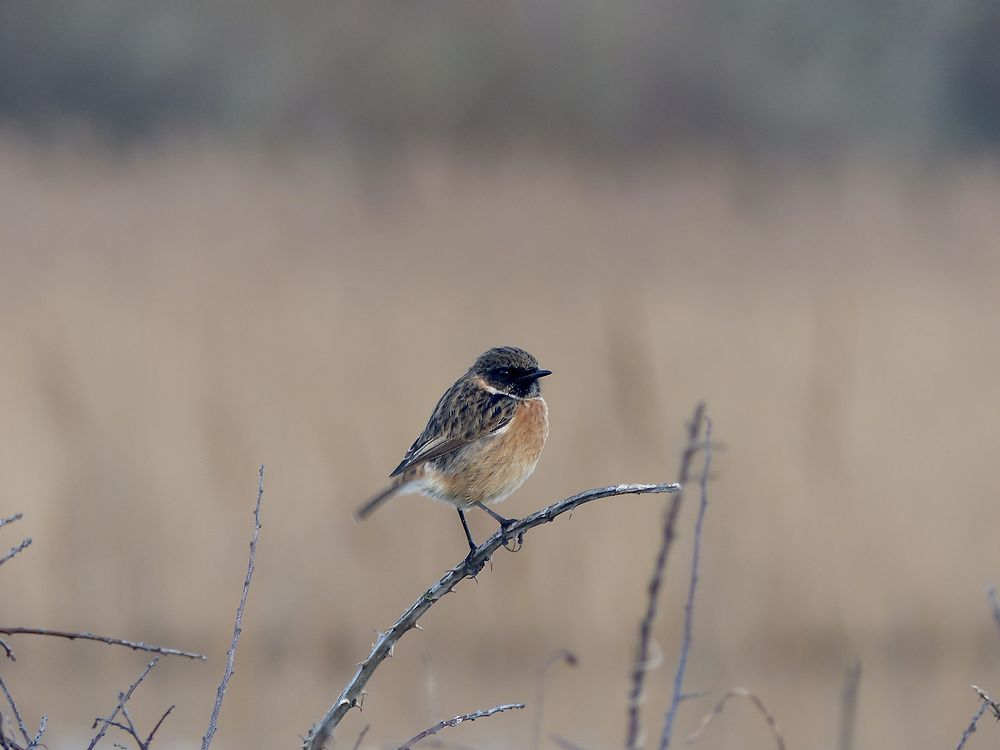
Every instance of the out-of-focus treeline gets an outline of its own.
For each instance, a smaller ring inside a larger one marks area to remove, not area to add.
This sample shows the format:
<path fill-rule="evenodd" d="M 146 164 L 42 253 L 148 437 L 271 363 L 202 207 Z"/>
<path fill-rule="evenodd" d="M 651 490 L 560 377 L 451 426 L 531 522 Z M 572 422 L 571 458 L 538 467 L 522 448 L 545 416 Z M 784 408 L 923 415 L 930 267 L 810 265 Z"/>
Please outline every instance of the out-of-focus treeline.
<path fill-rule="evenodd" d="M 820 155 L 852 147 L 921 153 L 1000 147 L 1000 5 L 990 0 L 959 0 L 955 2 L 775 0 L 747 3 L 736 0 L 644 0 L 624 4 L 574 0 L 490 3 L 204 3 L 187 0 L 157 5 L 120 0 L 83 3 L 56 1 L 0 4 L 0 120 L 44 135 L 74 128 L 117 142 L 159 134 L 165 129 L 208 130 L 268 140 L 319 136 L 343 139 L 354 147 L 375 149 L 429 139 L 479 147 L 531 139 L 593 153 L 629 154 L 691 142 L 720 143 L 740 149 Z"/>

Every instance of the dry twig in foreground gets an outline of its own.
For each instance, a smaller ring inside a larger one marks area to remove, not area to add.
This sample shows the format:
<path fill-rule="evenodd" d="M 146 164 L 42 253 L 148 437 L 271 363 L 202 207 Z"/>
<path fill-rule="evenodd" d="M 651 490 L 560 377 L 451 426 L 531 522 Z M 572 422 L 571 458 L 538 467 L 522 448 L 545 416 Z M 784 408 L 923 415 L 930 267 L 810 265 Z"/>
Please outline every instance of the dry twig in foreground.
<path fill-rule="evenodd" d="M 470 574 L 470 568 L 479 572 L 495 551 L 509 538 L 521 538 L 529 529 L 554 521 L 556 517 L 589 502 L 604 498 L 629 494 L 670 493 L 680 491 L 681 485 L 675 484 L 626 484 L 588 490 L 553 504 L 516 522 L 507 528 L 506 532 L 499 530 L 481 544 L 470 558 L 461 562 L 449 571 L 419 597 L 386 632 L 379 635 L 368 657 L 362 662 L 337 699 L 322 718 L 311 728 L 302 745 L 305 750 L 320 750 L 335 728 L 351 708 L 359 705 L 366 684 L 379 665 L 390 655 L 396 644 L 407 631 L 419 627 L 418 619 L 446 594 Z"/>
<path fill-rule="evenodd" d="M 131 684 L 126 692 L 119 694 L 119 703 L 108 718 L 95 718 L 92 728 L 96 728 L 99 722 L 101 727 L 97 734 L 88 745 L 87 750 L 93 750 L 103 737 L 109 727 L 113 725 L 118 713 L 122 711 L 125 705 L 136 689 L 143 681 L 158 661 L 158 657 L 154 657 L 147 665 L 141 675 Z"/>
<path fill-rule="evenodd" d="M 263 491 L 264 466 L 260 465 L 256 504 L 254 514 L 254 527 L 250 544 L 249 560 L 240 601 L 236 612 L 232 642 L 227 654 L 227 662 L 223 677 L 217 690 L 217 695 L 206 733 L 203 738 L 201 749 L 206 750 L 209 746 L 216 730 L 219 713 L 229 681 L 233 673 L 235 654 L 242 631 L 242 618 L 246 603 L 250 584 L 255 567 L 255 556 L 259 532 L 261 528 L 260 517 L 261 502 Z"/>
<path fill-rule="evenodd" d="M 632 675 L 632 685 L 629 696 L 627 733 L 625 746 L 627 750 L 633 750 L 642 742 L 640 714 L 645 676 L 654 661 L 650 655 L 652 640 L 652 627 L 656 616 L 660 590 L 670 550 L 676 535 L 675 527 L 683 497 L 683 488 L 689 482 L 692 459 L 701 446 L 701 426 L 705 410 L 705 403 L 698 403 L 688 427 L 688 442 L 681 459 L 679 479 L 682 489 L 674 495 L 666 512 L 661 542 L 648 589 L 647 609 L 641 621 L 634 669 Z"/>
<path fill-rule="evenodd" d="M 672 697 L 666 713 L 659 746 L 660 750 L 667 750 L 671 741 L 674 723 L 681 702 L 690 697 L 684 690 L 683 684 L 693 636 L 693 619 L 694 605 L 699 575 L 701 542 L 703 527 L 708 501 L 707 486 L 710 472 L 712 453 L 712 429 L 711 420 L 704 416 L 704 461 L 699 483 L 700 489 L 700 499 L 698 515 L 695 523 L 692 558 L 687 599 L 685 605 L 682 638 L 675 674 Z"/>
<path fill-rule="evenodd" d="M 402 745 L 396 750 L 408 750 L 419 741 L 440 731 L 445 728 L 454 727 L 461 723 L 474 721 L 480 718 L 485 718 L 505 711 L 525 708 L 524 704 L 503 704 L 491 708 L 457 716 L 451 719 L 441 721 L 432 727 L 419 733 Z"/>
<path fill-rule="evenodd" d="M 536 695 L 534 709 L 535 718 L 532 739 L 531 750 L 538 750 L 540 743 L 543 728 L 544 714 L 545 677 L 548 670 L 552 665 L 560 662 L 574 668 L 579 662 L 575 654 L 567 649 L 560 649 L 551 654 L 547 658 L 538 669 L 535 680 L 536 684 Z"/>
<path fill-rule="evenodd" d="M 765 719 L 775 740 L 777 750 L 785 750 L 785 744 L 777 721 L 773 715 L 758 696 L 746 688 L 735 688 L 728 691 L 717 704 L 712 712 L 703 717 L 701 725 L 687 737 L 685 744 L 689 747 L 695 743 L 713 719 L 720 715 L 730 699 L 737 697 L 742 697 L 748 699 Z"/>

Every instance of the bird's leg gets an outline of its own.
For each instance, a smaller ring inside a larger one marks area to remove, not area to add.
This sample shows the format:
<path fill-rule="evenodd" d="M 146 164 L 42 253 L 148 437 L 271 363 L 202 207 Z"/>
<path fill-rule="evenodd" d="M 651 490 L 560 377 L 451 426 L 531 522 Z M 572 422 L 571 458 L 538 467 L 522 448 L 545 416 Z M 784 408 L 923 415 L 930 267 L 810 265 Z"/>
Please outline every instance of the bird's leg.
<path fill-rule="evenodd" d="M 473 504 L 484 511 L 500 524 L 503 536 L 503 543 L 505 547 L 508 541 L 507 531 L 510 527 L 518 522 L 518 519 L 510 519 L 500 515 L 481 502 L 477 502 Z"/>
<path fill-rule="evenodd" d="M 458 507 L 457 511 L 470 547 L 470 552 L 466 559 L 466 564 L 468 568 L 472 569 L 472 561 L 476 553 L 477 547 L 471 533 L 464 513 L 462 509 Z"/>

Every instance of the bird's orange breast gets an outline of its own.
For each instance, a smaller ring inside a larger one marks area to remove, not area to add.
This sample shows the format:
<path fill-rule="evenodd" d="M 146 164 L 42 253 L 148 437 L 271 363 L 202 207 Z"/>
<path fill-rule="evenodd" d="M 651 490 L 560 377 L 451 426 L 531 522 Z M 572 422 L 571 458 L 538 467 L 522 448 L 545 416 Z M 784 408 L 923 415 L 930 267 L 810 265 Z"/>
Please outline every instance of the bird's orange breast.
<path fill-rule="evenodd" d="M 548 421 L 547 406 L 541 397 L 522 401 L 510 422 L 494 434 L 465 448 L 461 457 L 445 474 L 435 477 L 442 493 L 457 504 L 468 505 L 476 502 L 493 503 L 503 500 L 521 486 L 534 470 L 548 435 Z"/>

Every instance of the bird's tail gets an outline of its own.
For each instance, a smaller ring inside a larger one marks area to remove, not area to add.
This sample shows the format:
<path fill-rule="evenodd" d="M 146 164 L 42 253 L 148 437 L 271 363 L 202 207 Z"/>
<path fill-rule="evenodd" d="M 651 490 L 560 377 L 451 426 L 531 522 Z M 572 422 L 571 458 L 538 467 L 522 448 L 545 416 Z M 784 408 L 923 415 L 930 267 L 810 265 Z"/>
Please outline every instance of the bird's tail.
<path fill-rule="evenodd" d="M 361 506 L 355 511 L 354 516 L 355 521 L 360 522 L 364 520 L 382 505 L 401 491 L 404 485 L 408 483 L 404 476 L 398 476 L 392 483 Z"/>

